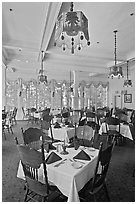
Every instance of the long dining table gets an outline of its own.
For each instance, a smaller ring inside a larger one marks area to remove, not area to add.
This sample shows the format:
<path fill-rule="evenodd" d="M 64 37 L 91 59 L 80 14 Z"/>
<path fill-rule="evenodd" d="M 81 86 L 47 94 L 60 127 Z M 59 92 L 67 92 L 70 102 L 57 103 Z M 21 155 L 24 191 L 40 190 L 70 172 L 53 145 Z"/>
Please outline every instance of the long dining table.
<path fill-rule="evenodd" d="M 45 165 L 47 166 L 47 173 L 49 182 L 51 182 L 58 187 L 59 190 L 68 198 L 67 202 L 80 202 L 80 199 L 78 193 L 84 186 L 93 176 L 97 161 L 97 158 L 99 150 L 97 149 L 80 146 L 76 151 L 74 148 L 67 148 L 68 155 L 63 155 L 56 151 L 57 150 L 52 150 L 62 158 L 62 160 L 49 164 Z M 89 155 L 91 160 L 78 160 L 78 159 L 74 161 L 73 158 L 76 155 L 83 150 Z M 25 176 L 24 175 L 22 166 L 20 160 L 17 173 L 17 177 L 25 180 Z M 39 181 L 44 182 L 44 180 L 42 170 L 43 166 L 42 165 L 39 171 Z M 51 150 L 49 153 L 45 153 L 45 157 L 47 158 L 48 154 L 52 153 L 51 152 Z"/>

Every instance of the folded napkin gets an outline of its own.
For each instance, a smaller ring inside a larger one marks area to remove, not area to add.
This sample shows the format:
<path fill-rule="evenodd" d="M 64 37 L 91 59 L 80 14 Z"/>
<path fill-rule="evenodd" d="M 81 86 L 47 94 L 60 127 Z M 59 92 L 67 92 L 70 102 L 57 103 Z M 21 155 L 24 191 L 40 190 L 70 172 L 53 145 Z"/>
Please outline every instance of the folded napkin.
<path fill-rule="evenodd" d="M 70 128 L 74 128 L 74 127 L 70 122 L 67 127 Z"/>
<path fill-rule="evenodd" d="M 72 158 L 74 159 L 87 160 L 91 160 L 90 156 L 84 151 L 82 149 L 77 155 Z"/>
<path fill-rule="evenodd" d="M 55 148 L 50 142 L 49 147 L 49 149 L 52 150 L 56 150 L 56 146 Z"/>
<path fill-rule="evenodd" d="M 50 164 L 60 160 L 61 160 L 63 159 L 54 152 L 53 152 L 47 157 L 46 162 L 46 164 Z"/>
<path fill-rule="evenodd" d="M 123 125 L 128 125 L 129 123 L 125 121 L 124 120 Z"/>
<path fill-rule="evenodd" d="M 74 147 L 74 140 L 73 142 L 66 148 L 70 148 Z"/>
<path fill-rule="evenodd" d="M 54 128 L 61 128 L 60 124 L 57 122 L 56 121 Z"/>

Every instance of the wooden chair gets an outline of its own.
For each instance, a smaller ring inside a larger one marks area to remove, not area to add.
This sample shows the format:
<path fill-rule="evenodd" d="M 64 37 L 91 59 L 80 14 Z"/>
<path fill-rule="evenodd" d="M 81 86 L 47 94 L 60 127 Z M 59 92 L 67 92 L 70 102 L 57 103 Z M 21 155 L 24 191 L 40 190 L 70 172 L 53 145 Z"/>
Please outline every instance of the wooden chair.
<path fill-rule="evenodd" d="M 76 134 L 79 141 L 80 145 L 87 146 L 92 146 L 92 143 L 94 139 L 95 131 L 93 128 L 88 126 L 89 125 L 85 125 L 83 126 L 79 126 L 76 131 Z"/>
<path fill-rule="evenodd" d="M 5 132 L 7 129 L 8 133 L 12 133 L 13 135 L 12 122 L 12 118 L 11 117 L 7 117 L 6 119 L 2 121 L 2 134 L 4 137 L 6 141 L 6 134 Z"/>
<path fill-rule="evenodd" d="M 22 108 L 23 116 L 23 120 L 26 120 L 24 119 L 28 120 L 29 116 L 29 109 L 25 111 L 23 106 Z"/>
<path fill-rule="evenodd" d="M 51 133 L 51 139 L 48 135 L 48 130 L 50 130 L 51 132 L 52 133 L 52 131 L 51 123 L 43 120 L 41 120 L 41 129 L 43 133 L 44 131 L 45 135 L 43 135 L 43 139 L 46 140 L 51 140 L 51 143 L 54 139 L 53 138 L 53 133 L 52 135 Z"/>
<path fill-rule="evenodd" d="M 112 156 L 112 152 L 115 144 L 114 137 L 111 145 L 106 148 L 106 149 L 102 151 L 103 143 L 100 144 L 99 152 L 98 157 L 98 158 L 93 178 L 89 181 L 79 193 L 81 200 L 87 201 L 85 199 L 85 198 L 90 199 L 92 195 L 94 200 L 96 203 L 96 195 L 104 189 L 106 194 L 107 199 L 110 203 L 110 198 L 108 192 L 106 184 L 106 178 L 109 167 L 110 161 Z"/>
<path fill-rule="evenodd" d="M 106 122 L 106 128 L 108 136 L 108 140 L 111 140 L 114 136 L 116 140 L 116 144 L 119 145 L 123 145 L 124 141 L 124 139 L 122 135 L 120 133 L 120 120 L 117 118 L 109 117 L 107 118 L 105 124 Z"/>
<path fill-rule="evenodd" d="M 28 129 L 24 131 L 22 127 L 21 129 L 23 136 L 24 143 L 25 145 L 30 143 L 36 141 L 40 140 L 40 136 L 42 136 L 42 133 L 40 129 L 36 128 L 33 128 L 32 127 L 28 128 Z"/>
<path fill-rule="evenodd" d="M 19 145 L 18 142 L 17 138 L 15 138 L 18 151 L 20 156 L 21 162 L 23 169 L 25 177 L 26 182 L 25 185 L 25 191 L 24 202 L 32 201 L 39 202 L 39 201 L 46 202 L 44 201 L 51 202 L 56 201 L 56 199 L 62 195 L 58 188 L 55 186 L 50 185 L 49 180 L 48 182 L 47 171 L 45 161 L 44 150 L 43 143 L 41 146 L 41 152 L 39 152 L 27 146 L 23 145 Z M 39 169 L 41 168 L 42 170 L 41 175 L 43 175 L 43 181 L 40 181 Z"/>
<path fill-rule="evenodd" d="M 101 119 L 104 118 L 105 114 L 104 116 L 104 110 L 102 109 L 97 109 L 96 113 L 97 121 L 97 122 L 100 127 L 101 123 Z"/>
<path fill-rule="evenodd" d="M 16 117 L 17 113 L 17 108 L 16 107 L 14 108 L 11 118 L 12 116 L 12 123 L 18 124 L 17 123 Z"/>
<path fill-rule="evenodd" d="M 42 140 L 46 146 L 46 142 L 49 142 L 47 141 L 51 142 L 51 138 L 49 137 L 44 133 L 43 133 L 41 129 L 35 128 L 28 128 L 28 129 L 24 131 L 22 127 L 21 129 L 22 133 L 24 142 L 24 144 L 29 146 L 37 150 L 40 149 L 41 142 L 40 137 L 42 137 Z"/>

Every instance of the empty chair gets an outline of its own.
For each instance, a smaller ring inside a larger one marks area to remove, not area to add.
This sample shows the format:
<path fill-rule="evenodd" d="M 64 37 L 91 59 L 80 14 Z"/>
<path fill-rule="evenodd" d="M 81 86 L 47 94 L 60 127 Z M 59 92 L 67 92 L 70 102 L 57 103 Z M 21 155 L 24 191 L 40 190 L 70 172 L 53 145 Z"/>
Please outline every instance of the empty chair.
<path fill-rule="evenodd" d="M 42 201 L 42 202 L 49 201 L 47 202 L 56 201 L 56 199 L 62 195 L 58 188 L 55 186 L 50 185 L 49 180 L 48 182 L 47 171 L 45 161 L 44 148 L 42 143 L 41 148 L 41 152 L 36 151 L 36 150 L 24 145 L 19 145 L 16 137 L 16 142 L 18 151 L 20 156 L 21 162 L 23 169 L 25 177 L 26 182 L 25 183 L 25 193 L 24 200 L 25 202 L 30 201 L 34 202 L 33 201 L 37 202 Z M 38 170 L 41 169 L 41 171 Z"/>
<path fill-rule="evenodd" d="M 63 118 L 68 118 L 70 115 L 70 113 L 68 112 L 63 112 L 62 115 Z"/>
<path fill-rule="evenodd" d="M 28 128 L 28 129 L 24 131 L 23 128 L 21 128 L 23 137 L 23 140 L 25 145 L 29 145 L 31 147 L 35 149 L 40 149 L 41 142 L 40 141 L 40 137 L 43 135 L 41 130 L 37 128 Z"/>
<path fill-rule="evenodd" d="M 74 128 L 72 129 L 68 129 L 67 132 L 68 137 L 70 142 L 72 142 L 75 135 L 75 129 Z"/>
<path fill-rule="evenodd" d="M 123 142 L 123 137 L 120 133 L 120 120 L 117 118 L 111 117 L 109 117 L 107 118 L 105 124 L 106 122 L 106 128 L 108 136 L 108 139 L 112 139 L 115 135 L 116 140 L 116 144 L 121 145 L 122 145 L 124 141 Z"/>
<path fill-rule="evenodd" d="M 23 121 L 24 119 L 28 120 L 29 116 L 29 110 L 25 110 L 23 106 L 22 108 L 23 116 Z"/>
<path fill-rule="evenodd" d="M 36 141 L 40 140 L 40 136 L 42 136 L 42 133 L 40 129 L 36 128 L 28 128 L 27 130 L 23 131 L 23 128 L 21 128 L 23 136 L 24 143 L 25 145 L 30 143 Z"/>
<path fill-rule="evenodd" d="M 43 139 L 46 140 L 53 141 L 53 137 L 51 123 L 43 120 L 41 120 L 41 128 L 42 132 L 46 133 L 44 134 L 43 135 Z M 51 137 L 48 136 L 48 132 L 50 129 L 51 133 Z"/>
<path fill-rule="evenodd" d="M 76 130 L 76 134 L 79 141 L 79 144 L 85 146 L 92 146 L 93 138 L 94 140 L 95 130 L 93 128 L 86 125 L 82 126 L 79 126 Z"/>
<path fill-rule="evenodd" d="M 13 135 L 12 122 L 12 118 L 9 116 L 7 116 L 6 119 L 2 120 L 2 134 L 4 137 L 6 141 L 6 134 L 5 132 L 7 129 L 8 133 L 12 133 Z"/>
<path fill-rule="evenodd" d="M 79 121 L 79 126 L 85 126 L 83 125 L 87 124 L 87 122 L 86 118 L 83 119 Z"/>
<path fill-rule="evenodd" d="M 110 201 L 110 199 L 107 188 L 106 183 L 106 178 L 109 167 L 110 161 L 112 156 L 112 152 L 115 144 L 114 137 L 111 145 L 106 148 L 106 149 L 102 151 L 102 142 L 100 145 L 99 151 L 98 158 L 94 174 L 93 178 L 89 181 L 79 193 L 82 200 L 85 200 L 85 198 L 91 199 L 92 196 L 95 202 L 96 200 L 96 195 L 104 189 L 106 194 L 107 200 Z"/>
<path fill-rule="evenodd" d="M 12 124 L 13 123 L 17 124 L 16 118 L 17 112 L 17 108 L 15 107 L 11 116 L 12 120 Z"/>
<path fill-rule="evenodd" d="M 86 118 L 90 120 L 91 122 L 91 120 L 94 121 L 96 120 L 96 116 L 94 112 L 87 112 L 86 114 Z"/>
<path fill-rule="evenodd" d="M 101 124 L 101 119 L 104 118 L 105 114 L 104 116 L 104 110 L 102 109 L 97 109 L 97 113 L 96 114 L 97 118 L 97 122 L 100 127 Z"/>
<path fill-rule="evenodd" d="M 44 133 L 43 133 L 41 129 L 35 128 L 28 128 L 27 130 L 23 131 L 23 128 L 21 128 L 23 136 L 24 143 L 25 145 L 29 145 L 29 146 L 34 148 L 36 149 L 40 149 L 41 141 L 40 142 L 40 137 L 42 137 L 42 140 L 46 142 L 48 141 L 51 142 L 51 138 L 49 137 Z"/>
<path fill-rule="evenodd" d="M 96 114 L 93 112 L 88 112 L 86 113 L 87 125 L 88 125 L 94 129 L 98 128 L 97 127 L 96 118 Z"/>

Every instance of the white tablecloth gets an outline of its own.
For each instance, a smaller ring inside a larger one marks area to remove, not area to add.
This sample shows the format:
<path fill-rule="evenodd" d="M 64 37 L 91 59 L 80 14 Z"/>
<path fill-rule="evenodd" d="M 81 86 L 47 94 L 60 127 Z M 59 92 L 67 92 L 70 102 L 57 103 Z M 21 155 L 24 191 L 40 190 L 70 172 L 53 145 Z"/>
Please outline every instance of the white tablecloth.
<path fill-rule="evenodd" d="M 42 114 L 40 112 L 36 113 L 34 111 L 34 116 L 35 118 L 39 118 L 40 119 Z"/>
<path fill-rule="evenodd" d="M 67 144 L 69 141 L 69 137 L 67 133 L 67 131 L 69 128 L 65 127 L 59 128 L 54 128 L 54 126 L 52 126 L 53 137 L 54 139 L 58 139 L 62 141 L 66 140 L 65 141 Z M 51 138 L 51 133 L 49 129 L 48 134 Z M 73 128 L 70 128 L 70 130 L 71 129 Z"/>
<path fill-rule="evenodd" d="M 120 126 L 120 134 L 125 137 L 130 139 L 133 140 L 132 135 L 130 130 L 129 125 L 125 125 L 121 123 Z M 99 134 L 102 135 L 102 133 L 107 133 L 106 127 L 106 123 L 102 123 L 100 127 Z M 119 131 L 119 126 L 117 126 L 116 130 Z M 109 130 L 108 124 L 107 127 Z"/>
<path fill-rule="evenodd" d="M 72 162 L 68 159 L 72 159 L 81 149 L 79 148 L 78 150 L 74 150 L 74 148 L 69 148 L 66 150 L 70 153 L 67 155 L 62 155 L 58 153 L 63 159 L 66 158 L 68 158 L 67 159 L 63 165 L 62 163 L 59 167 L 55 167 L 56 164 L 60 162 L 60 161 L 55 162 L 51 164 L 47 165 L 47 170 L 48 180 L 56 185 L 63 194 L 68 197 L 68 202 L 77 202 L 81 201 L 79 199 L 78 193 L 90 179 L 91 178 L 93 177 L 96 164 L 97 160 L 98 150 L 93 151 L 89 151 L 87 147 L 84 151 L 88 153 L 89 155 L 93 155 L 94 157 L 91 156 L 91 160 L 90 161 L 80 160 L 85 163 L 81 168 L 77 169 L 76 169 L 72 166 Z M 22 166 L 20 161 L 17 174 L 17 178 L 18 177 L 22 179 L 25 179 L 23 172 Z M 39 177 L 40 181 L 44 181 L 42 173 Z M 40 175 L 42 168 L 39 172 Z"/>

